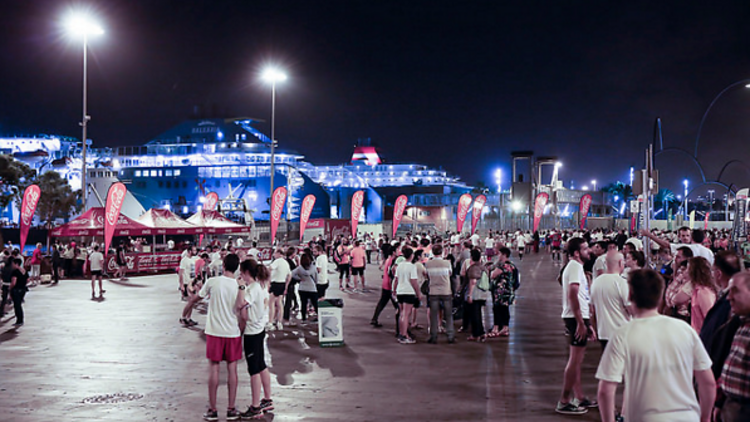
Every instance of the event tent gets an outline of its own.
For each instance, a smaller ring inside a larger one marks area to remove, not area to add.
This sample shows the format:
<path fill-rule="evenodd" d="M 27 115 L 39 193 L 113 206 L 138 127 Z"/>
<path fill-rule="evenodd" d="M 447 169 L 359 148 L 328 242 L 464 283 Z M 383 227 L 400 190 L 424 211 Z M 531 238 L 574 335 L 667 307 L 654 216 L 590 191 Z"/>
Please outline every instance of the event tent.
<path fill-rule="evenodd" d="M 90 209 L 75 219 L 61 226 L 54 228 L 50 233 L 50 237 L 85 236 L 104 236 L 104 207 L 95 207 Z M 138 236 L 155 234 L 154 229 L 129 218 L 124 215 L 120 214 L 115 229 L 114 236 Z"/>
<path fill-rule="evenodd" d="M 159 209 L 153 208 L 148 211 L 136 219 L 136 221 L 154 229 L 152 234 L 161 235 L 196 234 L 204 233 L 205 228 L 199 227 L 184 220 L 170 211 L 165 209 Z"/>
<path fill-rule="evenodd" d="M 204 228 L 203 234 L 219 234 L 242 233 L 251 233 L 252 229 L 252 226 L 246 226 L 233 222 L 222 215 L 217 211 L 211 211 L 201 210 L 187 219 L 187 222 L 199 227 Z"/>

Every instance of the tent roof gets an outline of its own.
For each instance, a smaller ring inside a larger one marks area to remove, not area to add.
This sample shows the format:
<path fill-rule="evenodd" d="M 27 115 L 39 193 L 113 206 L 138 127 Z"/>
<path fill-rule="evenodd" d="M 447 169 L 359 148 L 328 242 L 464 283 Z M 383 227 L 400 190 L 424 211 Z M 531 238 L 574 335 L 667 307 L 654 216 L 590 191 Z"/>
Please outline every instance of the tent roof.
<path fill-rule="evenodd" d="M 169 210 L 152 208 L 144 214 L 136 219 L 136 221 L 154 229 L 156 234 L 166 234 L 170 235 L 177 234 L 190 234 L 203 233 L 204 229 L 188 222 L 184 220 Z"/>
<path fill-rule="evenodd" d="M 187 219 L 187 222 L 199 227 L 205 228 L 204 233 L 211 234 L 242 233 L 250 233 L 252 229 L 252 226 L 246 226 L 233 222 L 222 215 L 217 211 L 211 211 L 201 210 Z"/>
<path fill-rule="evenodd" d="M 94 207 L 68 223 L 53 229 L 50 234 L 51 237 L 78 236 L 104 236 L 104 207 Z M 154 229 L 129 218 L 124 215 L 120 214 L 117 223 L 114 236 L 136 236 L 154 234 Z"/>

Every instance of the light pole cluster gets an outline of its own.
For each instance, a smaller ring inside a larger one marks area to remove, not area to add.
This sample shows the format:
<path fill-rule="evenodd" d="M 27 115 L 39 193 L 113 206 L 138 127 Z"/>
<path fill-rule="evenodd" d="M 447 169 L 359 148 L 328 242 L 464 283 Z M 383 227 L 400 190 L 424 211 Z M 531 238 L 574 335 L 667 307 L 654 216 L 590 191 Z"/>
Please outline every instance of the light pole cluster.
<path fill-rule="evenodd" d="M 275 109 L 276 83 L 285 81 L 287 78 L 286 74 L 274 68 L 268 68 L 263 73 L 262 78 L 265 82 L 270 83 L 272 88 L 271 124 L 271 146 L 270 169 L 270 188 L 269 197 L 273 195 L 274 187 L 275 159 L 275 145 L 276 141 L 275 136 Z"/>
<path fill-rule="evenodd" d="M 82 118 L 80 125 L 82 128 L 82 169 L 81 180 L 83 209 L 86 210 L 87 204 L 87 161 L 86 157 L 87 147 L 87 127 L 88 121 L 92 118 L 88 115 L 87 108 L 87 54 L 88 40 L 90 36 L 102 35 L 104 33 L 103 29 L 88 16 L 81 14 L 74 14 L 68 18 L 65 25 L 68 32 L 72 36 L 82 39 L 83 53 L 83 95 Z"/>

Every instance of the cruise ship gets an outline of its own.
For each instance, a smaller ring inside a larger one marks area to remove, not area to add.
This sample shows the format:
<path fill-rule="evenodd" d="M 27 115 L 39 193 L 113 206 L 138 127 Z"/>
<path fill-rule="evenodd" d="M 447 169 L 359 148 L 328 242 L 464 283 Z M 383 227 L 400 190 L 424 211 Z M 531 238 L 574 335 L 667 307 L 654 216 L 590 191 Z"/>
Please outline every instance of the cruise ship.
<path fill-rule="evenodd" d="M 112 181 L 123 181 L 132 197 L 143 209 L 168 208 L 181 215 L 188 215 L 200 210 L 206 194 L 216 191 L 226 212 L 235 212 L 245 220 L 268 220 L 271 166 L 271 139 L 255 127 L 261 120 L 247 118 L 212 118 L 187 120 L 162 133 L 143 145 L 111 148 L 88 148 L 87 155 L 89 193 L 87 206 L 100 206 Z M 362 222 L 375 223 L 390 217 L 389 211 L 397 195 L 448 195 L 469 192 L 471 188 L 444 171 L 417 164 L 385 163 L 378 149 L 366 140 L 359 141 L 349 162 L 335 165 L 317 165 L 306 161 L 301 153 L 275 147 L 274 160 L 274 186 L 287 186 L 289 194 L 284 218 L 289 221 L 297 220 L 302 199 L 311 194 L 317 197 L 311 218 L 350 218 L 350 197 L 357 190 L 365 190 Z M 11 154 L 40 172 L 55 170 L 68 180 L 74 190 L 81 188 L 81 145 L 77 139 L 48 135 L 29 137 L 0 138 L 0 153 Z"/>

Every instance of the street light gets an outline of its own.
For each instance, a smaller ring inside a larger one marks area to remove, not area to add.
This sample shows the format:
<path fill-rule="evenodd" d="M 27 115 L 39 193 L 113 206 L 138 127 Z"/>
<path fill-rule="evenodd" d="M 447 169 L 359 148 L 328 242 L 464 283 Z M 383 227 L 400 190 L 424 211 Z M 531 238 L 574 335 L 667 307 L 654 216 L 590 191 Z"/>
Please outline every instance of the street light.
<path fill-rule="evenodd" d="M 495 182 L 497 186 L 498 193 L 502 194 L 502 169 L 498 168 L 495 172 L 494 177 L 495 175 Z"/>
<path fill-rule="evenodd" d="M 82 195 L 83 209 L 85 212 L 87 205 L 87 163 L 86 159 L 87 143 L 87 123 L 91 118 L 87 113 L 87 46 L 89 36 L 101 35 L 104 33 L 103 29 L 88 16 L 84 14 L 72 14 L 66 19 L 65 24 L 66 29 L 69 34 L 77 38 L 82 38 L 83 54 L 83 102 L 82 119 L 80 123 L 82 130 Z"/>
<path fill-rule="evenodd" d="M 273 195 L 274 185 L 275 161 L 275 101 L 276 83 L 285 81 L 287 78 L 286 74 L 274 68 L 269 68 L 264 71 L 262 77 L 264 81 L 271 84 L 272 88 L 272 104 L 271 127 L 271 161 L 270 168 L 271 172 L 270 177 L 270 190 L 269 197 Z"/>
<path fill-rule="evenodd" d="M 591 190 L 596 191 L 597 182 L 596 180 L 592 180 L 591 183 L 593 185 L 593 189 Z"/>
<path fill-rule="evenodd" d="M 688 209 L 687 211 L 688 205 L 688 187 L 689 183 L 687 179 L 683 179 L 684 191 L 684 217 L 687 218 L 688 214 Z"/>

